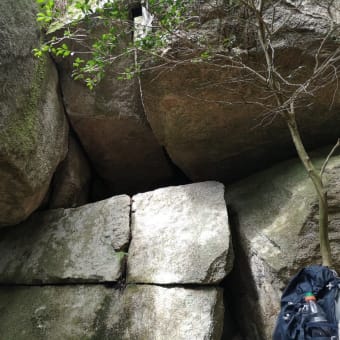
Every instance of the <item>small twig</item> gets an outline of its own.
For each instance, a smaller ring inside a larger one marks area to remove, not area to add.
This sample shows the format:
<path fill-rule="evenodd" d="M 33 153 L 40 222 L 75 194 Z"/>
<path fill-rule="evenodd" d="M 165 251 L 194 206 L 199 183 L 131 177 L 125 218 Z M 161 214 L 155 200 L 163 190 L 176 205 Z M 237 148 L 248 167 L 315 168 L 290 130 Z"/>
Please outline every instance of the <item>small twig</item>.
<path fill-rule="evenodd" d="M 328 155 L 325 161 L 324 162 L 322 167 L 320 171 L 320 176 L 322 176 L 329 161 L 332 156 L 336 150 L 340 145 L 340 137 L 337 141 L 337 142 L 332 149 Z"/>

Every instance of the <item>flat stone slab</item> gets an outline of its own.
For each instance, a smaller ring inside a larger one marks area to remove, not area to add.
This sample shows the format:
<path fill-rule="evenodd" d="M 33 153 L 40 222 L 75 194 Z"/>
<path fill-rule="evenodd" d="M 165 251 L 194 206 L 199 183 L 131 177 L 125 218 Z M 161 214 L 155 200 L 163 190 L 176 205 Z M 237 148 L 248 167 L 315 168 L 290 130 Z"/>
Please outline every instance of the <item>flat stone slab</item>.
<path fill-rule="evenodd" d="M 232 262 L 233 258 L 227 212 L 224 197 L 224 185 L 217 182 L 204 182 L 181 186 L 164 188 L 134 196 L 132 208 L 132 241 L 129 248 L 128 267 L 128 283 L 183 284 L 215 284 L 220 282 L 232 268 Z"/>
<path fill-rule="evenodd" d="M 121 276 L 125 260 L 125 252 L 128 248 L 130 229 L 130 197 L 122 195 L 74 209 L 60 209 L 47 211 L 33 215 L 29 220 L 15 227 L 0 230 L 0 283 L 4 284 L 16 283 L 20 284 L 43 283 L 80 282 L 116 282 Z"/>
<path fill-rule="evenodd" d="M 222 335 L 224 310 L 223 303 L 223 294 L 221 289 L 212 287 L 207 287 L 192 289 L 177 287 L 170 288 L 150 285 L 129 285 L 124 294 L 124 312 L 127 317 L 121 321 L 126 323 L 121 330 L 121 339 L 128 340 L 186 340 L 190 339 L 201 340 L 220 340 Z"/>
<path fill-rule="evenodd" d="M 113 316 L 118 313 L 120 297 L 121 293 L 117 290 L 112 289 L 97 285 L 90 285 L 84 286 L 77 285 L 73 286 L 18 287 L 0 287 L 0 340 L 9 340 L 13 339 L 20 340 L 69 340 L 82 339 L 87 340 L 93 339 L 111 339 L 103 336 L 103 333 L 108 333 L 108 318 Z"/>
<path fill-rule="evenodd" d="M 12 287 L 0 287 L 0 340 L 46 340 L 73 340 L 77 339 L 96 340 L 186 340 L 190 339 L 201 340 L 220 340 L 223 326 L 223 316 L 224 312 L 222 290 L 218 288 L 198 288 L 194 289 L 176 288 L 171 288 L 143 285 L 128 286 L 126 290 L 122 291 L 100 285 L 72 285 L 74 286 Z"/>

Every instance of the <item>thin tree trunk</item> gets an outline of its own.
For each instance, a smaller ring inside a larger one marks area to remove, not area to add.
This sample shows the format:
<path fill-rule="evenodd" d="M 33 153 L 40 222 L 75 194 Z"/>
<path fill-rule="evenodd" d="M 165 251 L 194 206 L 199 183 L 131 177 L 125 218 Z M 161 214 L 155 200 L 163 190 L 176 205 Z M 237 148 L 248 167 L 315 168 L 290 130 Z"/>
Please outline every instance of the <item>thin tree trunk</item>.
<path fill-rule="evenodd" d="M 286 120 L 291 136 L 299 157 L 310 178 L 312 181 L 318 197 L 319 203 L 319 233 L 320 251 L 322 259 L 322 264 L 326 266 L 331 266 L 331 253 L 328 232 L 328 209 L 327 194 L 322 181 L 323 168 L 320 173 L 316 170 L 305 149 L 297 126 L 295 114 L 295 100 L 301 95 L 296 91 L 289 99 L 289 107 L 286 106 L 287 98 L 283 98 L 281 90 L 282 79 L 277 77 L 273 71 L 275 70 L 274 50 L 270 43 L 271 42 L 269 30 L 263 15 L 263 1 L 250 1 L 242 0 L 242 3 L 252 10 L 256 17 L 258 38 L 265 57 L 265 62 L 267 74 L 266 75 L 265 85 L 274 93 L 277 102 L 278 108 L 287 107 L 282 113 L 283 118 Z M 314 72 L 315 74 L 318 65 L 317 63 Z M 326 159 L 324 166 L 328 165 Z M 306 91 L 305 85 L 302 90 Z M 318 61 L 318 55 L 315 59 Z M 321 49 L 323 42 L 322 43 L 320 49 Z"/>
<path fill-rule="evenodd" d="M 322 265 L 330 267 L 332 263 L 331 256 L 331 252 L 328 234 L 328 209 L 327 194 L 322 181 L 322 177 L 313 165 L 304 147 L 297 125 L 295 117 L 294 112 L 288 112 L 284 117 L 288 125 L 291 136 L 300 159 L 308 173 L 308 174 L 312 181 L 317 193 L 319 202 L 319 231 L 320 251 L 322 259 Z"/>
<path fill-rule="evenodd" d="M 320 250 L 322 258 L 322 262 L 324 266 L 328 266 L 329 267 L 332 265 L 331 252 L 328 231 L 328 212 L 327 195 L 325 192 L 323 198 L 319 198 L 319 230 L 320 246 Z"/>

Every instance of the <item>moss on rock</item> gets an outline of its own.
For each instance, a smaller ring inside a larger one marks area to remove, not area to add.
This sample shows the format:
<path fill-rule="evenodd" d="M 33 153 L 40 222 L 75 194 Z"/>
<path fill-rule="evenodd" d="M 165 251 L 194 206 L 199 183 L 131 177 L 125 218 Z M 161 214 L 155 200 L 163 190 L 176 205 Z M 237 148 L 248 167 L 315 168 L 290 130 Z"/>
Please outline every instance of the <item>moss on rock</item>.
<path fill-rule="evenodd" d="M 39 116 L 41 103 L 43 99 L 46 82 L 46 76 L 48 64 L 47 61 L 47 57 L 35 61 L 33 77 L 28 93 L 22 94 L 22 98 L 17 99 L 21 104 L 20 108 L 13 119 L 13 114 L 8 120 L 8 124 L 4 126 L 4 128 L 0 136 L 0 142 L 2 146 L 3 152 L 8 153 L 14 152 L 16 154 L 22 156 L 26 156 L 35 151 L 39 136 Z"/>
<path fill-rule="evenodd" d="M 66 155 L 68 127 L 59 93 L 57 70 L 48 56 L 40 60 L 34 58 L 31 50 L 39 45 L 40 35 L 35 16 L 36 12 L 36 5 L 34 0 L 24 1 L 5 1 L 0 3 L 0 176 L 1 180 L 0 185 L 0 226 L 12 225 L 18 223 L 24 219 L 40 205 L 47 191 L 53 174 L 56 168 Z"/>

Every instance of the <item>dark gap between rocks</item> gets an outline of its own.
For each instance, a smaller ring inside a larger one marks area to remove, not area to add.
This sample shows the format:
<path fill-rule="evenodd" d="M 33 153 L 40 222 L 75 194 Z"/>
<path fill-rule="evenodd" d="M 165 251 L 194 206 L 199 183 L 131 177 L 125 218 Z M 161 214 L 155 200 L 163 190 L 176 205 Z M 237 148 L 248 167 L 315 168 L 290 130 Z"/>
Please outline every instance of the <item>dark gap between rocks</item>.
<path fill-rule="evenodd" d="M 63 107 L 65 117 L 68 123 L 69 131 L 68 143 L 70 143 L 70 139 L 73 138 L 82 152 L 87 162 L 91 172 L 90 183 L 88 183 L 89 188 L 88 199 L 88 203 L 95 202 L 92 199 L 92 193 L 93 183 L 98 176 L 94 167 L 88 155 L 83 146 L 81 141 L 73 127 L 66 109 L 64 98 L 63 90 L 61 84 L 61 74 L 60 67 L 53 57 L 54 56 L 50 56 L 50 58 L 55 67 L 57 71 L 58 77 L 58 96 L 60 97 L 60 101 Z M 59 164 L 54 173 L 52 177 L 49 189 L 41 205 L 38 210 L 44 210 L 49 209 L 49 200 L 53 193 L 54 187 L 53 185 L 55 176 L 58 171 L 62 166 L 63 162 L 65 161 L 68 154 L 66 154 L 65 159 Z"/>
<path fill-rule="evenodd" d="M 176 165 L 171 158 L 166 149 L 163 145 L 162 148 L 162 149 L 166 159 L 169 163 L 171 167 L 174 174 L 174 179 L 168 183 L 171 185 L 181 185 L 190 184 L 194 182 Z"/>
<path fill-rule="evenodd" d="M 130 10 L 130 16 L 131 20 L 132 20 L 137 17 L 142 16 L 142 6 L 139 4 L 135 4 Z"/>
<path fill-rule="evenodd" d="M 133 187 L 127 188 L 123 191 L 116 191 L 115 184 L 109 181 L 102 178 L 93 169 L 93 181 L 92 185 L 90 201 L 91 203 L 105 199 L 114 196 L 124 194 L 131 196 L 165 187 L 183 185 L 193 183 L 176 164 L 174 164 L 164 147 L 162 147 L 163 153 L 171 169 L 172 175 L 171 177 L 165 180 L 154 183 L 143 182 L 143 185 L 138 184 L 138 187 Z"/>
<path fill-rule="evenodd" d="M 233 335 L 237 340 L 262 340 L 266 337 L 260 331 L 264 329 L 263 322 L 260 316 L 257 293 L 248 260 L 240 238 L 239 229 L 239 223 L 237 213 L 228 205 L 228 213 L 235 257 L 233 269 L 221 284 L 224 289 L 224 302 L 226 310 L 226 317 L 228 310 L 231 322 L 234 326 Z M 229 334 L 223 334 L 222 340 L 227 340 L 232 339 Z"/>
<path fill-rule="evenodd" d="M 216 284 L 217 285 L 209 284 L 211 285 L 207 284 L 189 283 L 172 283 L 168 284 L 152 283 L 132 282 L 127 284 L 126 286 L 131 286 L 135 285 L 144 286 L 156 286 L 166 288 L 177 288 L 196 289 L 200 289 L 215 288 L 219 288 L 220 286 Z"/>

